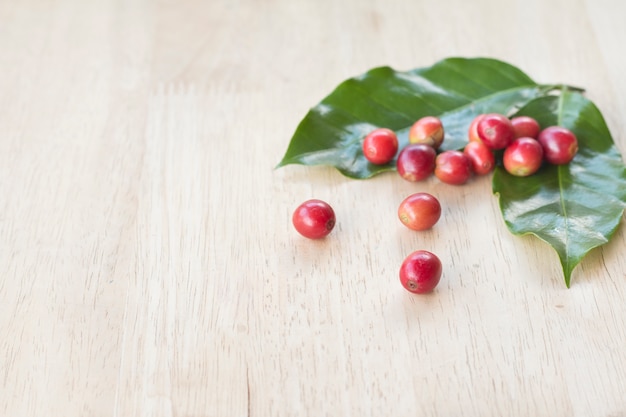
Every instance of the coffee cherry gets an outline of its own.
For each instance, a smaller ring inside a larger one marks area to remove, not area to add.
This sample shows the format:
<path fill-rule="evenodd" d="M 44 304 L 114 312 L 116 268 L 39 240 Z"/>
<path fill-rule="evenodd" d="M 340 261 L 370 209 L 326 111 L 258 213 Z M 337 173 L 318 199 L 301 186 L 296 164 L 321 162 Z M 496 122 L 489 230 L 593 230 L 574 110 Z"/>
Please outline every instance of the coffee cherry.
<path fill-rule="evenodd" d="M 327 203 L 321 200 L 316 199 L 312 199 L 304 202 L 299 206 L 295 210 L 292 217 L 292 222 L 296 230 L 305 237 L 311 239 L 319 239 L 326 236 L 333 230 L 336 221 L 334 212 L 331 206 Z"/>
<path fill-rule="evenodd" d="M 476 141 L 481 142 L 481 140 L 479 136 L 478 135 L 477 128 L 478 124 L 482 119 L 485 115 L 486 114 L 481 114 L 477 116 L 476 116 L 471 123 L 468 130 L 468 138 L 469 142 L 474 142 Z"/>
<path fill-rule="evenodd" d="M 477 126 L 477 133 L 482 142 L 490 148 L 496 150 L 503 149 L 511 143 L 514 138 L 514 132 L 513 127 L 509 119 L 503 115 L 494 113 L 490 113 L 485 115 L 479 122 Z"/>
<path fill-rule="evenodd" d="M 495 165 L 495 157 L 493 151 L 486 146 L 482 141 L 470 141 L 465 147 L 463 152 L 467 156 L 471 163 L 473 172 L 478 175 L 483 175 L 487 174 L 493 170 Z"/>
<path fill-rule="evenodd" d="M 409 144 L 399 153 L 396 163 L 396 167 L 398 172 L 401 177 L 408 181 L 415 182 L 423 180 L 429 177 L 434 171 L 435 166 L 436 152 L 433 147 L 423 144 Z"/>
<path fill-rule="evenodd" d="M 511 119 L 511 123 L 513 127 L 514 133 L 514 138 L 527 137 L 537 139 L 538 135 L 540 131 L 540 126 L 538 122 L 533 118 L 528 116 L 519 116 Z"/>
<path fill-rule="evenodd" d="M 431 146 L 436 149 L 439 148 L 444 139 L 444 129 L 441 120 L 436 117 L 430 116 L 426 116 L 416 121 L 411 127 L 409 131 L 409 143 L 422 143 Z"/>
<path fill-rule="evenodd" d="M 441 206 L 437 198 L 428 193 L 420 192 L 411 195 L 404 199 L 400 205 L 398 211 L 398 217 L 404 225 L 410 229 L 418 231 L 427 230 L 435 225 L 441 216 Z"/>
<path fill-rule="evenodd" d="M 533 174 L 538 171 L 542 164 L 543 160 L 543 148 L 537 140 L 529 137 L 522 137 L 514 140 L 505 150 L 503 156 L 503 164 L 507 172 L 516 176 L 528 176 Z"/>
<path fill-rule="evenodd" d="M 420 294 L 430 293 L 437 285 L 440 281 L 442 273 L 442 265 L 440 259 L 434 254 L 428 251 L 422 250 L 418 250 L 406 257 L 401 266 L 399 274 L 402 286 L 411 293 Z"/>
<path fill-rule="evenodd" d="M 389 163 L 397 153 L 398 147 L 398 142 L 396 134 L 392 130 L 384 128 L 378 128 L 368 134 L 365 138 L 362 145 L 363 153 L 367 160 L 372 163 L 377 165 L 381 165 Z"/>
<path fill-rule="evenodd" d="M 544 157 L 549 163 L 559 165 L 569 163 L 574 157 L 578 150 L 578 142 L 576 136 L 569 130 L 563 127 L 557 126 L 552 126 L 542 130 L 539 134 L 538 139 L 543 148 L 544 153 Z"/>
<path fill-rule="evenodd" d="M 441 181 L 448 184 L 458 185 L 465 184 L 471 176 L 472 171 L 470 159 L 462 152 L 454 150 L 447 150 L 438 155 L 436 159 L 435 176 Z"/>

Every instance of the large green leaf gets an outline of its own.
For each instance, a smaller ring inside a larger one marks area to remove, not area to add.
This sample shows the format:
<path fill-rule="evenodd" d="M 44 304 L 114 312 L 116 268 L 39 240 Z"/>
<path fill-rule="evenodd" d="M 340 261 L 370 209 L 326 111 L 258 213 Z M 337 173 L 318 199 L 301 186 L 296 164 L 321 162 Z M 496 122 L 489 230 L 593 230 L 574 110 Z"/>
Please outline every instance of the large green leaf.
<path fill-rule="evenodd" d="M 513 112 L 535 98 L 543 96 L 554 87 L 546 85 L 539 85 L 517 68 L 501 61 L 483 58 L 470 59 L 450 58 L 440 61 L 431 67 L 402 72 L 386 67 L 376 68 L 360 76 L 344 81 L 330 94 L 308 112 L 295 131 L 285 155 L 278 166 L 290 164 L 319 165 L 332 165 L 346 176 L 354 178 L 367 178 L 381 172 L 395 169 L 395 162 L 382 166 L 371 165 L 363 156 L 361 145 L 365 135 L 376 127 L 387 127 L 397 132 L 401 148 L 408 142 L 408 129 L 419 118 L 428 115 L 438 115 L 444 124 L 446 137 L 442 149 L 460 148 L 467 140 L 467 128 L 477 113 L 494 112 L 508 114 Z"/>
<path fill-rule="evenodd" d="M 493 175 L 493 192 L 499 194 L 499 204 L 507 226 L 513 234 L 534 234 L 551 245 L 558 253 L 562 266 L 566 284 L 570 286 L 572 271 L 590 250 L 608 242 L 621 220 L 626 203 L 626 171 L 620 154 L 614 144 L 606 124 L 600 112 L 594 104 L 578 93 L 565 90 L 560 95 L 543 97 L 530 102 L 518 113 L 536 118 L 542 126 L 561 125 L 573 131 L 579 140 L 579 152 L 570 164 L 557 166 L 545 166 L 535 175 L 522 178 L 512 176 L 499 167 Z"/>
<path fill-rule="evenodd" d="M 439 62 L 431 67 L 402 72 L 386 67 L 377 68 L 342 83 L 307 114 L 298 126 L 279 165 L 295 164 L 335 166 L 344 175 L 354 178 L 367 178 L 378 173 L 395 169 L 395 161 L 383 166 L 370 165 L 362 154 L 361 143 L 366 134 L 376 127 L 386 127 L 397 131 L 401 148 L 408 143 L 408 130 L 414 121 L 426 115 L 440 116 L 445 128 L 445 139 L 441 149 L 460 149 L 467 143 L 467 128 L 476 115 L 489 112 L 526 115 L 536 118 L 542 126 L 561 125 L 573 131 L 579 139 L 579 153 L 570 164 L 562 166 L 545 166 L 534 176 L 523 178 L 513 177 L 498 167 L 493 177 L 493 192 L 499 195 L 499 203 L 506 225 L 513 234 L 534 234 L 552 246 L 560 257 L 566 285 L 570 286 L 572 271 L 590 250 L 609 241 L 621 220 L 626 203 L 626 169 L 599 109 L 575 89 L 554 85 L 539 85 L 518 69 L 504 62 L 482 58 L 473 59 L 451 58 Z"/>

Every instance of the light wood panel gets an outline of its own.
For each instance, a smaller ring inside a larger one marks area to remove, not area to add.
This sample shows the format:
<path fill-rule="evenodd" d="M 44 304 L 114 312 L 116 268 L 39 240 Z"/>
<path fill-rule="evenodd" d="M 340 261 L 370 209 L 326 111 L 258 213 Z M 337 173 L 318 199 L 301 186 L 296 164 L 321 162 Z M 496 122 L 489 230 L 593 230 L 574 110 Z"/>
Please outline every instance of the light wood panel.
<path fill-rule="evenodd" d="M 396 1 L 147 1 L 29 1 L 0 3 L 0 347 L 0 415 L 13 416 L 417 416 L 626 416 L 626 285 L 625 234 L 621 226 L 610 245 L 592 252 L 574 272 L 572 289 L 565 289 L 556 254 L 537 239 L 513 237 L 504 226 L 487 178 L 458 188 L 432 180 L 416 186 L 386 174 L 367 181 L 348 180 L 329 168 L 289 167 L 274 169 L 304 113 L 344 79 L 381 64 L 403 69 L 425 66 L 447 56 L 494 56 L 519 66 L 539 81 L 581 85 L 604 113 L 620 150 L 626 149 L 624 28 L 622 20 L 626 7 L 619 1 Z M 396 275 L 403 257 L 419 247 L 437 252 L 444 263 L 444 278 L 433 295 L 413 297 L 401 288 Z M 338 215 L 337 229 L 323 242 L 304 241 L 291 227 L 290 214 L 301 201 L 314 197 L 330 201 Z M 443 218 L 433 230 L 418 235 L 403 228 L 394 216 L 400 200 L 417 189 L 436 193 L 443 205 Z"/>

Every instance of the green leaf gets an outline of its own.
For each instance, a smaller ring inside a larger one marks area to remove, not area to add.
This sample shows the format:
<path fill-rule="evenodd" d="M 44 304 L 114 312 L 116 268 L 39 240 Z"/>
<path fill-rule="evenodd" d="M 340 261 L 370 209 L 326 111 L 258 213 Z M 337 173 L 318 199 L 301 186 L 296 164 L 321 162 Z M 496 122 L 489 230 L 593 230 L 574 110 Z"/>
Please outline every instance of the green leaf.
<path fill-rule="evenodd" d="M 397 132 L 401 148 L 408 143 L 408 129 L 418 119 L 427 115 L 439 116 L 444 124 L 446 137 L 442 150 L 462 147 L 467 142 L 467 130 L 475 114 L 490 112 L 510 114 L 537 97 L 545 96 L 555 86 L 538 84 L 517 68 L 501 61 L 484 58 L 467 59 L 463 58 L 450 58 L 441 61 L 430 67 L 401 72 L 387 67 L 376 68 L 360 76 L 344 81 L 330 94 L 308 112 L 295 131 L 285 155 L 278 166 L 294 164 L 335 166 L 344 175 L 354 178 L 368 178 L 378 173 L 395 169 L 395 162 L 382 166 L 370 164 L 362 154 L 362 140 L 368 132 L 378 127 L 387 127 Z"/>
<path fill-rule="evenodd" d="M 532 101 L 519 111 L 519 115 L 527 115 L 536 118 L 541 126 L 560 125 L 569 129 L 577 136 L 579 143 L 579 152 L 570 164 L 557 166 L 545 166 L 536 174 L 525 178 L 514 177 L 501 168 L 497 169 L 493 177 L 493 192 L 499 195 L 499 203 L 507 227 L 514 234 L 533 234 L 550 244 L 558 254 L 563 270 L 566 286 L 570 287 L 572 271 L 590 250 L 608 242 L 621 221 L 626 203 L 626 169 L 598 107 L 578 93 L 565 90 L 558 96 L 547 96 Z"/>
<path fill-rule="evenodd" d="M 360 76 L 346 80 L 310 111 L 299 124 L 278 167 L 290 164 L 319 165 L 332 165 L 347 177 L 364 179 L 385 171 L 395 170 L 395 161 L 383 166 L 369 164 L 361 151 L 362 140 L 373 128 L 386 127 L 397 132 L 401 148 L 408 143 L 408 129 L 418 119 L 426 115 L 439 116 L 445 128 L 445 139 L 441 149 L 461 149 L 467 142 L 467 129 L 477 114 L 494 112 L 509 115 L 528 115 L 537 119 L 541 126 L 561 125 L 573 131 L 579 139 L 579 152 L 570 164 L 561 166 L 545 166 L 533 176 L 522 178 L 512 176 L 498 166 L 493 177 L 493 192 L 499 196 L 499 204 L 507 227 L 514 234 L 534 234 L 552 246 L 560 258 L 566 285 L 570 287 L 572 271 L 589 251 L 609 241 L 621 221 L 626 204 L 626 168 L 600 112 L 595 105 L 572 87 L 538 84 L 517 68 L 498 60 L 483 58 L 448 58 L 430 67 L 401 72 L 387 67 L 376 68 Z"/>

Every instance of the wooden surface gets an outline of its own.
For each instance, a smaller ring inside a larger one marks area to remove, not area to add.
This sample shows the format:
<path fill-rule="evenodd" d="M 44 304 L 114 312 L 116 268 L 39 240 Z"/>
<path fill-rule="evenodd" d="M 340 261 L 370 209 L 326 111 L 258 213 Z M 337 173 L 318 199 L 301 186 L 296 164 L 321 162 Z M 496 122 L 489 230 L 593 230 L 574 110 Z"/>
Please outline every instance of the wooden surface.
<path fill-rule="evenodd" d="M 505 229 L 487 178 L 460 187 L 446 186 L 434 180 L 414 186 L 389 173 L 368 181 L 347 180 L 331 168 L 291 166 L 275 170 L 301 117 L 340 82 L 381 64 L 403 69 L 427 66 L 447 56 L 489 56 L 515 64 L 540 82 L 561 82 L 584 87 L 603 113 L 619 148 L 626 152 L 625 3 L 618 0 L 440 1 L 432 2 L 367 0 L 167 1 L 6 0 L 0 4 L 0 416 L 230 416 L 626 416 L 626 240 L 623 224 L 609 245 L 592 252 L 574 272 L 572 289 L 565 289 L 556 253 L 536 239 L 515 237 Z M 431 249 L 444 261 L 443 281 L 431 296 L 411 296 L 398 283 L 399 264 L 415 249 Z M 296 234 L 289 219 L 298 203 L 313 197 L 330 201 L 338 215 L 337 229 L 324 241 L 307 241 Z M 418 189 L 438 195 L 444 215 L 434 230 L 419 234 L 403 229 L 395 215 L 400 199 Z"/>

